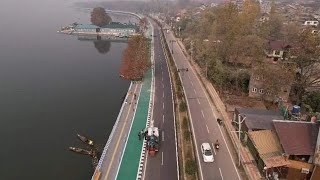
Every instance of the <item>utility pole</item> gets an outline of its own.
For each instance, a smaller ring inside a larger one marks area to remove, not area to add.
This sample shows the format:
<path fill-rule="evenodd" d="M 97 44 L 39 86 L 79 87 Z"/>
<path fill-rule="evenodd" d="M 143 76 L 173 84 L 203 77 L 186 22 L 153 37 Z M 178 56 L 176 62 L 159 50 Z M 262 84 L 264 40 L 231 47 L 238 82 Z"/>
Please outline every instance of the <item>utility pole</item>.
<path fill-rule="evenodd" d="M 194 43 L 192 39 L 191 42 L 191 60 L 193 60 L 193 52 L 194 48 L 193 47 L 193 43 Z"/>
<path fill-rule="evenodd" d="M 246 116 L 239 114 L 238 115 L 238 123 L 237 121 L 238 127 L 238 136 L 239 140 L 238 149 L 238 164 L 240 167 L 241 163 L 240 157 L 241 141 L 241 125 L 246 118 Z"/>

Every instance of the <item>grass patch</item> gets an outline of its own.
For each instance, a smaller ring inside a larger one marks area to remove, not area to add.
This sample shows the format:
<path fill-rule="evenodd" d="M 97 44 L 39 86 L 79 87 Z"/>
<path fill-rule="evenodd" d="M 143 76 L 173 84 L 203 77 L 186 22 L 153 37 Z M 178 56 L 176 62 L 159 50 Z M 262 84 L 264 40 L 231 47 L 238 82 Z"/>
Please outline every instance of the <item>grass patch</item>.
<path fill-rule="evenodd" d="M 185 102 L 181 101 L 179 107 L 179 111 L 182 112 L 186 112 L 187 108 L 187 104 Z"/>
<path fill-rule="evenodd" d="M 185 166 L 185 170 L 188 175 L 195 175 L 197 171 L 197 165 L 195 161 L 193 160 L 187 160 Z"/>

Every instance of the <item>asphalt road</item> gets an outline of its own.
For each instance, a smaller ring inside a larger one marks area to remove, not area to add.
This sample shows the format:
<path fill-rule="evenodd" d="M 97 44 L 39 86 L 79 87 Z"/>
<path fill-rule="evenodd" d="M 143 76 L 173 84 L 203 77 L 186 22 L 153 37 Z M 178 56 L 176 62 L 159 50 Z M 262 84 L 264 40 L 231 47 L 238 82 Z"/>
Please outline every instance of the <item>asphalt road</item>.
<path fill-rule="evenodd" d="M 173 57 L 178 69 L 184 68 L 188 68 L 188 71 L 180 71 L 180 76 L 182 80 L 182 84 L 184 88 L 189 107 L 189 112 L 191 115 L 191 122 L 194 131 L 193 134 L 196 141 L 196 147 L 198 158 L 198 164 L 200 167 L 200 180 L 234 180 L 241 179 L 239 175 L 235 165 L 231 157 L 230 151 L 228 147 L 223 134 L 219 125 L 216 120 L 217 117 L 213 110 L 214 107 L 210 103 L 208 96 L 205 91 L 201 83 L 181 49 L 177 43 L 173 35 L 170 30 L 169 34 L 165 32 L 166 39 L 169 45 L 171 51 L 173 46 Z M 202 143 L 206 142 L 210 143 L 213 149 L 213 145 L 218 138 L 220 145 L 220 149 L 214 151 L 214 163 L 204 163 L 201 152 L 200 147 Z"/>
<path fill-rule="evenodd" d="M 177 163 L 177 159 L 175 131 L 175 127 L 172 96 L 171 86 L 169 73 L 168 68 L 163 49 L 162 48 L 160 36 L 160 32 L 157 25 L 152 21 L 154 29 L 154 45 L 155 69 L 154 73 L 155 79 L 155 85 L 154 104 L 153 115 L 154 125 L 160 128 L 161 132 L 160 139 L 160 148 L 158 153 L 154 157 L 148 156 L 147 157 L 145 172 L 144 176 L 143 176 L 145 180 L 178 180 Z"/>

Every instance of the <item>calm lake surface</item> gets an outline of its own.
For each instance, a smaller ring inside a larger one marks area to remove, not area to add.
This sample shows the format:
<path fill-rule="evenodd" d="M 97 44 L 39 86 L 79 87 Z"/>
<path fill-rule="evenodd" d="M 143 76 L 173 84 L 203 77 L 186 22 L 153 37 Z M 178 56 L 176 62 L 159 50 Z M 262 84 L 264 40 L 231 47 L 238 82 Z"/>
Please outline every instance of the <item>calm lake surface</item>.
<path fill-rule="evenodd" d="M 90 158 L 68 151 L 68 146 L 86 147 L 76 139 L 76 134 L 81 133 L 89 136 L 103 147 L 119 112 L 121 101 L 129 86 L 129 82 L 120 79 L 118 71 L 120 66 L 123 51 L 126 47 L 127 43 L 80 41 L 74 36 L 65 35 L 55 33 L 62 26 L 75 22 L 88 23 L 90 18 L 90 14 L 74 6 L 75 0 L 32 0 L 28 1 L 8 0 L 0 0 L 0 133 L 2 140 L 0 147 L 0 180 L 18 180 L 22 179 L 31 180 L 43 179 L 48 180 L 85 180 L 91 178 L 93 171 Z"/>

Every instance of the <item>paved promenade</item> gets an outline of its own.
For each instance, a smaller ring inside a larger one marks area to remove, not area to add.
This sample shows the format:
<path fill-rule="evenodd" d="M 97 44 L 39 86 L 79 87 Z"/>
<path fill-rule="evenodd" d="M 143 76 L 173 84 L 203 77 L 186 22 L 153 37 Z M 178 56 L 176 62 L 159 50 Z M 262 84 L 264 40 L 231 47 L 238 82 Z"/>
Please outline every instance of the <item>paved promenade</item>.
<path fill-rule="evenodd" d="M 131 83 L 125 100 L 124 101 L 112 131 L 107 142 L 93 177 L 92 179 L 99 179 L 104 180 L 111 179 L 115 179 L 119 166 L 128 136 L 135 114 L 135 110 L 137 106 L 137 102 L 140 96 L 139 95 L 141 90 L 142 84 L 140 83 L 134 83 L 136 84 Z M 134 94 L 136 94 L 136 98 L 135 100 Z"/>
<path fill-rule="evenodd" d="M 150 100 L 151 82 L 152 74 L 150 69 L 146 74 L 144 79 L 143 84 L 141 91 L 137 110 L 131 130 L 122 160 L 120 168 L 117 179 L 120 180 L 134 180 L 137 178 L 137 174 L 139 167 L 140 158 L 141 152 L 143 145 L 143 140 L 139 140 L 138 135 L 139 132 L 146 127 L 146 123 L 148 118 L 148 112 Z"/>

